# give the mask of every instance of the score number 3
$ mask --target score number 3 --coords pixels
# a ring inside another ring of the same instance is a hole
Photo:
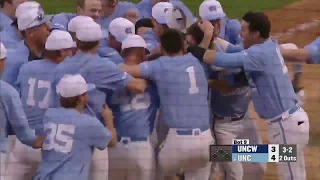
[[[39,108],[40,108],[44,109],[49,108],[49,104],[51,92],[51,83],[48,81],[39,80],[38,83],[36,82],[38,81],[34,78],[31,78],[28,80],[29,88],[27,101],[27,105],[31,106],[35,106],[36,104],[35,97],[34,99],[36,84],[37,83],[37,88],[46,88],[47,90],[47,92],[43,100],[38,104]]]
[[[67,153],[71,152],[73,144],[73,140],[71,136],[74,135],[75,131],[75,127],[74,125],[60,124],[50,123],[48,123],[44,125],[44,128],[46,132],[49,131],[50,133],[46,136],[46,140],[43,144],[43,149],[46,150],[55,150],[56,152]],[[59,144],[58,142],[62,143],[65,145],[64,146]],[[65,135],[67,132],[70,136]]]
[[[199,89],[196,84],[196,78],[194,68],[194,66],[191,66],[187,68],[186,71],[187,72],[189,76],[190,86],[189,90],[189,94],[195,94],[199,92]]]

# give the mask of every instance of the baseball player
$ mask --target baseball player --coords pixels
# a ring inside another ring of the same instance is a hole
[[[199,15],[203,21],[204,20],[210,21],[215,28],[215,34],[219,36],[220,38],[225,40],[231,43],[232,44],[237,45],[241,44],[241,40],[240,35],[241,27],[240,22],[236,19],[229,19],[226,15],[219,1],[213,0],[205,0],[207,1],[203,1],[199,7]]]
[[[260,118],[265,119],[268,123],[269,139],[272,144],[297,144],[297,162],[293,163],[278,163],[278,177],[281,179],[306,179],[306,175],[304,157],[304,151],[309,140],[309,121],[308,116],[304,110],[298,105],[297,97],[294,91],[288,74],[288,70],[281,55],[278,44],[269,37],[271,26],[270,22],[267,16],[262,13],[248,12],[243,17],[241,35],[243,39],[243,45],[245,50],[241,52],[228,54],[224,53],[218,53],[213,50],[206,50],[200,47],[191,47],[187,50],[205,62],[219,67],[228,68],[244,68],[251,90],[255,109]],[[213,25],[207,21],[199,24],[205,33],[205,37],[202,42],[203,47],[207,47],[210,43],[208,39],[212,39]]]
[[[208,146],[214,141],[210,131],[208,102],[207,99],[207,93],[208,83],[206,79],[205,73],[200,63],[190,54],[184,55],[184,46],[183,37],[180,31],[172,29],[168,29],[161,37],[161,48],[165,55],[154,61],[145,62],[135,66],[131,66],[123,65],[122,68],[127,72],[131,74],[135,77],[141,77],[153,81],[157,86],[161,104],[164,117],[165,124],[170,128],[166,139],[160,147],[158,159],[161,170],[165,176],[174,176],[182,170],[184,171],[186,179],[209,179],[210,167]]]
[[[251,144],[262,144],[261,139],[258,133],[255,122],[251,118],[248,112],[248,108],[251,101],[251,95],[250,88],[246,80],[245,75],[240,69],[226,69],[218,71],[209,67],[205,66],[208,72],[209,79],[209,86],[211,86],[210,95],[210,99],[213,118],[213,131],[216,142],[216,144],[225,145],[230,145],[233,139],[249,139]],[[227,180],[228,179],[249,179],[249,177],[242,178],[244,174],[242,166],[245,166],[247,170],[246,174],[251,175],[251,178],[259,180],[263,178],[265,167],[258,163],[221,163],[220,170]],[[204,34],[199,27],[197,22],[195,23],[188,28],[186,35],[187,44],[191,45],[196,45],[200,44],[203,38]],[[219,47],[221,40],[216,37],[212,48],[213,48],[221,52],[225,52],[225,50]],[[211,178],[214,179],[216,175],[216,163],[212,163]]]
[[[44,114],[47,108],[54,107],[54,91],[52,91],[52,85],[54,81],[56,66],[67,57],[72,55],[72,51],[71,49],[74,45],[71,35],[68,32],[55,30],[50,34],[45,45],[44,59],[25,63],[20,69],[16,84],[19,90],[22,103],[30,127],[34,130],[36,135],[41,135],[43,131],[43,120]],[[27,146],[23,145],[20,141],[16,141],[15,145],[10,156],[7,173],[10,174],[12,180],[21,180],[27,177],[30,178],[34,176],[37,168],[41,160],[41,155],[40,150],[35,150]]]
[[[37,180],[61,180],[66,179],[70,180],[74,179],[81,180],[88,180],[89,178],[90,164],[92,156],[92,148],[95,147],[102,150],[106,148],[109,142],[115,144],[117,139],[112,139],[111,133],[108,129],[112,130],[112,133],[116,133],[113,123],[113,118],[112,113],[106,105],[102,113],[106,127],[101,124],[98,119],[89,115],[83,113],[83,109],[88,102],[88,92],[93,90],[96,87],[92,84],[87,84],[83,77],[79,75],[65,75],[59,82],[56,89],[60,97],[61,108],[49,108],[46,112],[43,120],[44,124],[44,133],[46,137],[42,150],[42,160],[36,176],[32,179]]]
[[[100,25],[94,22],[91,23],[83,24],[76,32],[78,52],[71,58],[59,64],[56,73],[56,83],[66,74],[81,74],[88,83],[94,84],[97,88],[89,93],[90,98],[88,105],[85,109],[86,113],[97,117],[103,123],[101,115],[103,105],[105,104],[106,97],[109,92],[118,89],[127,88],[135,92],[140,93],[144,92],[147,85],[146,81],[133,78],[128,74],[121,71],[114,63],[109,60],[105,60],[98,56],[97,53],[99,46],[99,42],[102,38],[102,31]],[[106,148],[104,151],[94,150],[92,166],[91,167],[91,175],[90,179],[102,179],[104,180],[108,178],[108,152]]]
[[[25,144],[34,148],[41,148],[43,139],[43,137],[36,137],[34,131],[28,126],[28,122],[25,115],[23,110],[21,101],[18,92],[10,85],[2,80],[0,80],[0,179],[5,180],[5,178],[10,179],[10,177],[5,177],[6,173],[5,173],[7,165],[6,160],[7,162],[7,156],[9,143],[8,136],[8,125],[10,124],[17,137],[19,141]],[[0,43],[0,75],[5,68],[6,54],[7,53],[6,49],[2,43]]]
[[[112,49],[116,50],[117,54],[121,53],[121,45],[123,40],[129,35],[131,35],[135,34],[135,25],[131,22],[128,20],[124,18],[117,18],[113,20],[112,20],[109,26],[109,30],[108,41],[109,47],[114,48]],[[115,55],[112,57],[106,57],[110,60],[116,64],[123,63],[124,61],[119,54],[120,57],[116,57]]]
[[[109,148],[109,163],[110,167],[109,174],[109,179],[126,180],[150,180],[155,179],[155,163],[154,148],[150,139],[159,105],[159,100],[156,87],[153,83],[149,85],[145,92],[140,94],[136,94],[127,89],[116,91],[112,96],[108,102],[115,116],[115,125],[118,135],[118,140],[119,142],[115,147]],[[128,65],[135,65],[140,63],[144,58],[144,56],[146,45],[142,37],[135,35],[130,35],[122,41],[122,54],[124,59],[124,63]],[[112,23],[110,25],[111,28]]]

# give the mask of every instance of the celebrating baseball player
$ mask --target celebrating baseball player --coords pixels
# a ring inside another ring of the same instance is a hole
[[[276,144],[297,144],[298,161],[294,163],[278,163],[278,175],[280,179],[306,179],[304,156],[304,151],[309,140],[309,121],[308,116],[304,110],[298,105],[297,97],[294,91],[288,74],[288,70],[285,64],[277,43],[269,38],[271,26],[267,16],[262,13],[248,12],[243,17],[241,35],[243,39],[243,45],[245,50],[241,52],[228,54],[224,53],[219,53],[213,50],[207,50],[198,46],[190,47],[188,50],[200,60],[206,63],[225,68],[244,68],[251,89],[254,106],[260,118],[264,119],[268,122],[269,136],[270,142]],[[212,38],[213,26],[208,21],[203,21],[199,25],[204,32],[205,36],[201,44],[204,47],[208,47]],[[295,135],[300,133],[299,138]]]

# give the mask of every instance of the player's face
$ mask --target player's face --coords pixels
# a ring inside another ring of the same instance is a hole
[[[255,35],[254,34],[250,32],[249,25],[250,24],[245,21],[242,21],[241,24],[241,34],[240,32],[241,37],[243,40],[243,45],[244,49],[247,49],[254,44]]]
[[[152,23],[154,27],[153,30],[156,34],[159,38],[163,33],[164,33],[165,29],[164,25],[159,24],[155,19],[152,19]]]
[[[185,42],[186,46],[188,46],[197,45],[195,40],[192,35],[188,34],[187,34],[185,38]]]
[[[45,23],[41,25],[33,28],[29,30],[27,30],[27,36],[35,41],[36,44],[40,47],[44,46],[50,33],[50,25],[47,23]]]
[[[87,93],[84,94],[79,96],[80,101],[81,105],[87,105],[88,103],[88,97]]]
[[[4,72],[5,66],[5,59],[0,59],[0,75],[1,77],[3,70]]]
[[[118,51],[119,53],[121,50],[121,43],[116,40],[116,39],[113,35],[109,33],[108,39],[109,45],[110,47]]]
[[[65,60],[65,58],[73,56],[73,48],[71,48],[67,49],[61,50],[61,54],[64,58]]]
[[[102,10],[103,9],[102,13],[104,17],[106,17],[112,14],[113,14],[116,9],[117,5],[119,1],[120,0],[102,0],[102,8],[103,6]]]
[[[79,15],[88,16],[95,20],[96,21],[100,16],[101,11],[102,7],[101,2],[100,0],[86,0],[83,8],[78,7],[77,10],[77,11]]]
[[[221,25],[220,21],[221,23],[220,19],[216,19],[218,20],[214,20],[210,21],[211,23],[214,27],[214,37],[218,37],[220,33],[221,29]]]

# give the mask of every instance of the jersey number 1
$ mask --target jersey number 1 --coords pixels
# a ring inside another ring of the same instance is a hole
[[[187,68],[186,71],[187,72],[189,76],[190,86],[189,90],[189,94],[195,94],[199,92],[199,89],[196,84],[196,78],[194,68],[195,67],[191,66]]]

